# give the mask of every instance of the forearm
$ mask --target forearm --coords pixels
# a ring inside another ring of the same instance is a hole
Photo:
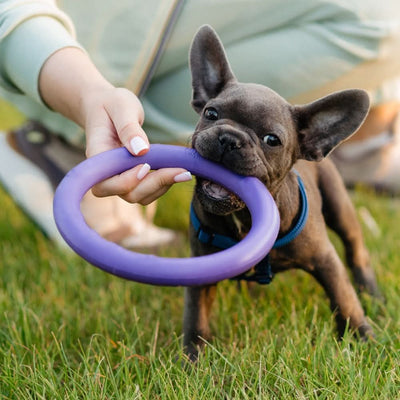
[[[87,100],[96,95],[96,91],[101,91],[114,88],[99,72],[85,52],[78,48],[63,48],[50,56],[42,67],[39,78],[39,91],[42,99],[48,107],[72,120],[82,127],[85,127],[89,105]]]

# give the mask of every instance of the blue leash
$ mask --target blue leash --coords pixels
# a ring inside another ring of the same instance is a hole
[[[231,237],[211,232],[203,227],[194,210],[193,205],[191,205],[190,212],[190,216],[191,222],[196,232],[197,239],[202,243],[211,245],[221,249],[226,249],[231,247],[239,242]],[[296,238],[302,231],[306,223],[308,215],[308,203],[307,196],[303,181],[298,173],[296,171],[299,188],[300,198],[300,215],[295,225],[292,230],[282,237],[277,239],[274,244],[273,249],[280,248],[286,245]],[[273,278],[273,274],[271,266],[269,262],[269,254],[267,254],[265,258],[258,263],[254,268],[254,273],[249,275],[247,272],[231,279],[238,280],[255,281],[261,284],[267,284],[271,282]]]

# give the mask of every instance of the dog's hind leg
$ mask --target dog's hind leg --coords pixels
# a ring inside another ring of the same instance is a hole
[[[363,309],[344,265],[338,255],[330,241],[328,247],[314,258],[314,267],[308,270],[323,287],[330,300],[331,308],[335,315],[339,336],[342,337],[345,331],[347,324],[352,331],[357,331],[361,337],[365,339],[373,335],[372,329],[366,319]]]
[[[371,266],[369,254],[364,242],[362,230],[353,205],[341,178],[338,172],[334,167],[330,160],[325,160],[319,164],[319,186],[322,197],[323,205],[323,214],[327,225],[339,235],[344,245],[347,263],[352,272],[356,286],[360,291],[364,291],[376,297],[380,297],[380,293],[376,281],[375,274]]]
[[[198,352],[204,347],[205,341],[211,337],[209,325],[209,319],[211,310],[216,294],[216,285],[209,285],[211,286],[189,287],[185,288],[184,320],[183,325],[184,337],[183,341],[184,347],[186,353],[193,362],[198,358]]]

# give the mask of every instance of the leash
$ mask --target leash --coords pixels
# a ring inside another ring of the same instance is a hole
[[[202,225],[195,212],[192,204],[191,203],[190,214],[190,220],[196,232],[197,239],[202,243],[211,245],[221,249],[226,249],[231,247],[238,243],[238,241],[228,236],[215,233],[211,231]],[[276,240],[273,249],[275,249],[283,247],[295,239],[302,231],[306,223],[308,215],[308,203],[306,191],[302,180],[299,174],[296,171],[300,197],[300,213],[295,225],[286,235]],[[248,271],[230,279],[237,280],[253,281],[261,284],[269,284],[272,280],[274,275],[269,260],[269,253],[254,267],[254,272],[249,274]]]

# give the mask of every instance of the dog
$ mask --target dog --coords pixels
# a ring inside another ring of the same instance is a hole
[[[354,208],[339,174],[327,156],[337,145],[355,132],[363,122],[369,110],[369,97],[365,91],[356,89],[339,91],[305,105],[291,105],[274,91],[262,85],[238,82],[233,73],[221,42],[215,31],[206,25],[200,28],[193,40],[190,52],[190,64],[193,91],[191,105],[200,116],[192,138],[192,147],[203,157],[220,164],[241,175],[257,177],[266,187],[274,198],[280,214],[280,228],[278,239],[287,236],[297,226],[306,200],[308,217],[300,223],[302,229],[289,242],[271,250],[268,256],[268,266],[272,274],[293,268],[301,269],[311,274],[324,288],[335,316],[339,336],[343,335],[347,326],[363,339],[374,335],[345,267],[328,237],[327,226],[339,235],[344,244],[347,262],[357,287],[375,296],[380,295]],[[249,211],[241,200],[223,187],[202,178],[197,178],[192,203],[194,218],[189,229],[192,256],[201,256],[222,250],[212,242],[199,240],[199,229],[239,241],[250,230],[251,222]],[[195,360],[205,341],[210,338],[209,318],[216,292],[216,285],[185,287],[183,334],[184,348],[190,359]]]

